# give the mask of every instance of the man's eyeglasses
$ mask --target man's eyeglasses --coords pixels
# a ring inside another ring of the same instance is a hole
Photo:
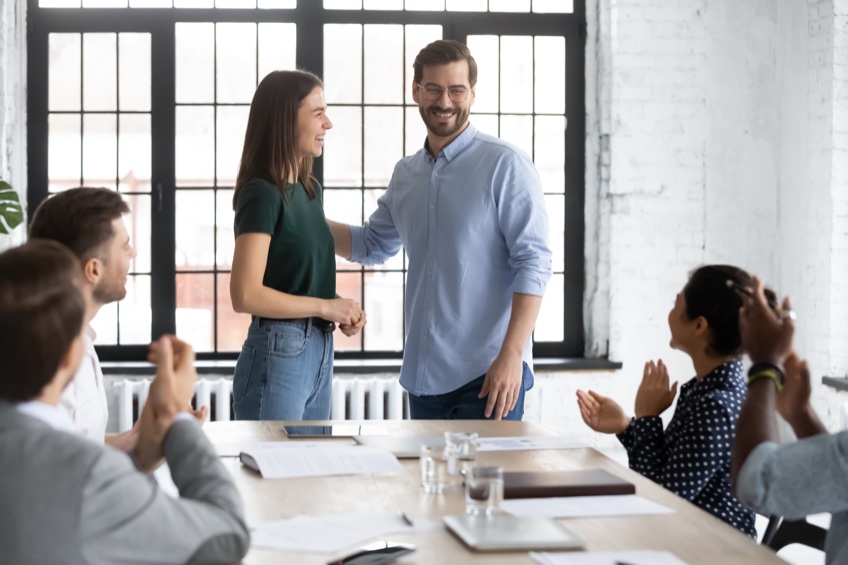
[[[426,85],[417,84],[418,88],[423,94],[425,99],[431,101],[435,101],[441,98],[444,91],[447,90],[450,99],[456,103],[463,103],[467,98],[469,93],[469,89],[463,86],[454,86],[443,88],[439,86],[430,84]]]

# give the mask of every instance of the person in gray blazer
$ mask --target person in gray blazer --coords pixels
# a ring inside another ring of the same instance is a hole
[[[85,305],[79,288],[80,264],[70,251],[54,241],[34,241],[0,254],[0,478],[0,563],[29,564],[126,564],[229,563],[239,561],[248,550],[249,536],[238,491],[195,418],[186,411],[196,377],[192,348],[173,336],[165,336],[151,346],[150,358],[158,367],[141,420],[137,445],[130,454],[95,444],[75,435],[69,417],[57,407],[63,389],[74,377],[85,347],[82,334]],[[147,473],[165,457],[181,498],[171,498],[158,489]]]

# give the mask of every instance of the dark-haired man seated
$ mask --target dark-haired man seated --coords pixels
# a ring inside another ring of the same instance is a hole
[[[130,454],[98,445],[76,435],[70,418],[58,406],[63,391],[74,377],[84,353],[83,331],[86,305],[80,289],[81,265],[64,246],[52,241],[35,241],[0,254],[0,478],[0,563],[28,564],[227,563],[239,560],[248,550],[249,535],[243,519],[240,496],[194,416],[186,411],[196,377],[191,347],[170,335],[151,345],[150,359],[158,366],[141,419],[137,441]],[[181,498],[171,499],[149,481],[146,472],[164,455]]]
[[[746,300],[740,318],[740,326],[744,345],[753,363],[749,373],[748,393],[737,423],[732,462],[732,474],[736,496],[742,502],[761,514],[782,516],[788,519],[799,519],[809,514],[825,512],[833,513],[825,545],[827,565],[848,563],[848,431],[829,435],[809,403],[811,389],[809,373],[806,362],[798,359],[792,351],[794,323],[789,300],[784,301],[784,317],[777,317],[766,303],[761,282],[756,279],[753,297]],[[777,411],[792,427],[799,441],[778,446],[778,434],[775,416]]]

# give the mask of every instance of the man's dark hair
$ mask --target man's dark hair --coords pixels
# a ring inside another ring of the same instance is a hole
[[[0,399],[12,402],[21,402],[35,399],[54,378],[62,359],[81,332],[85,311],[85,301],[77,285],[82,276],[79,261],[65,246],[51,240],[36,240],[0,254]]]
[[[119,193],[113,190],[102,188],[79,187],[67,190],[48,198],[39,205],[33,216],[29,233],[29,239],[50,239],[61,243],[73,252],[82,263],[94,257],[100,257],[105,251],[105,247],[114,235],[111,223],[130,211],[128,206]]]
[[[466,45],[454,40],[436,40],[425,47],[420,51],[416,57],[413,65],[414,73],[414,80],[416,84],[420,84],[422,79],[424,66],[429,65],[442,65],[463,60],[467,61],[469,69],[469,74],[468,78],[470,87],[475,87],[477,80],[477,64]]]

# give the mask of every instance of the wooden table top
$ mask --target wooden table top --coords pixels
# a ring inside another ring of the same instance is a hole
[[[730,526],[658,485],[590,448],[582,449],[477,453],[477,464],[503,466],[506,471],[543,471],[600,468],[634,483],[639,495],[675,510],[675,514],[628,517],[561,519],[561,523],[586,541],[588,550],[656,549],[670,551],[691,565],[786,564],[775,554]],[[464,513],[464,496],[459,486],[439,495],[425,494],[420,489],[418,459],[402,459],[403,473],[387,476],[342,476],[267,480],[244,468],[237,459],[224,457],[222,461],[231,473],[244,501],[248,524],[287,518],[302,514],[337,513],[377,509],[441,522],[441,516]],[[431,531],[387,536],[392,541],[415,544],[417,551],[399,560],[398,564],[531,564],[528,552],[472,553],[443,527]],[[421,421],[349,422],[384,426],[392,435],[439,435],[447,430],[477,432],[482,437],[537,435],[550,436],[559,434],[541,425],[523,422],[493,421]],[[213,444],[237,444],[253,442],[287,440],[280,422],[209,422],[203,427]],[[244,565],[326,564],[330,556],[252,549],[243,561]]]

